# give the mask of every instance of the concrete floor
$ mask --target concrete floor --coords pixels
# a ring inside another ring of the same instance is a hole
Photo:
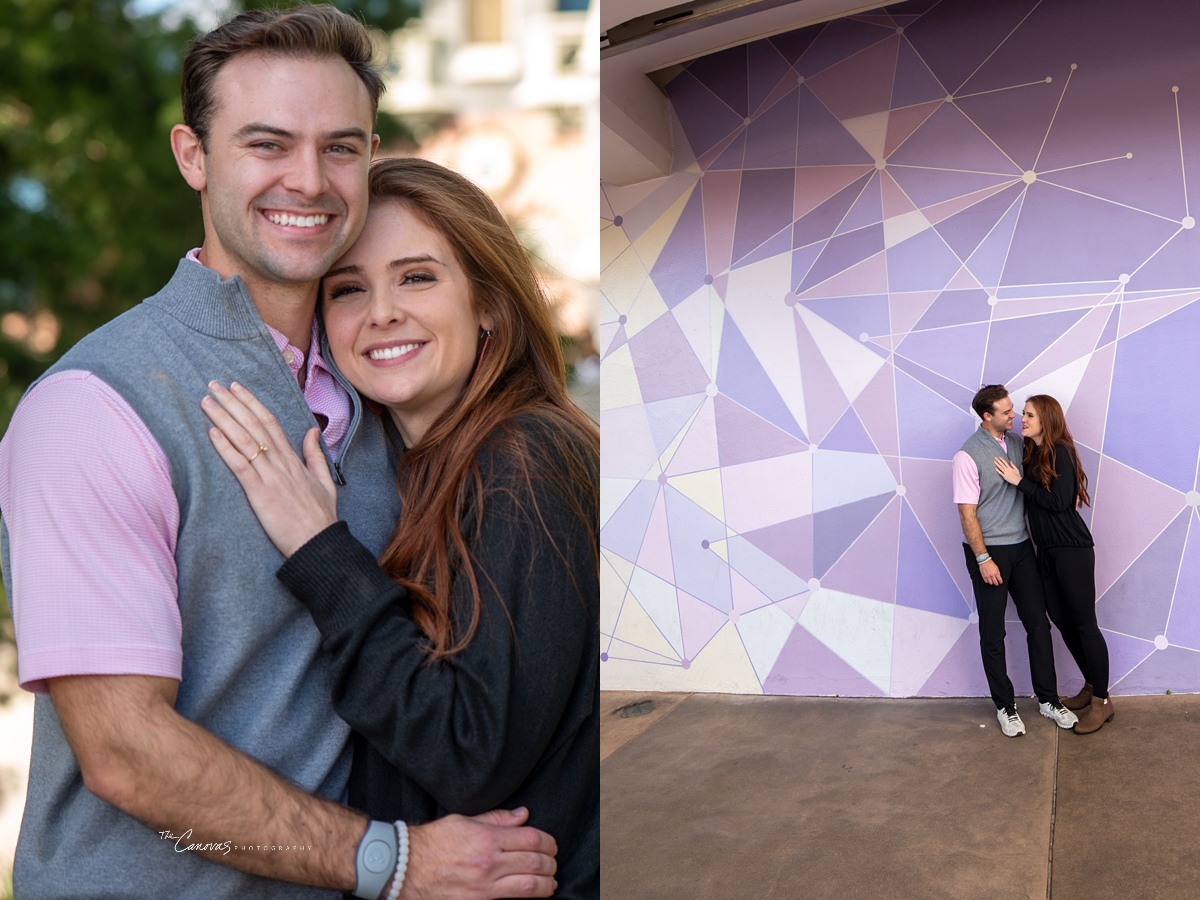
[[[1028,734],[1011,740],[1002,737],[989,699],[893,700],[606,692],[601,696],[602,894],[606,899],[725,900],[737,898],[1006,900],[1010,898],[1077,900],[1170,900],[1200,896],[1200,695],[1113,697],[1116,718],[1095,735],[1079,736],[1038,715],[1035,700],[1017,701]],[[648,714],[623,718],[618,709],[648,700],[655,706]]]

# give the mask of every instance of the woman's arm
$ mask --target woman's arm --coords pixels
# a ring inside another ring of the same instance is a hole
[[[469,536],[483,604],[478,629],[467,649],[446,661],[426,663],[424,633],[408,618],[406,592],[383,573],[370,553],[340,524],[327,529],[295,553],[281,569],[278,576],[311,611],[322,634],[323,649],[333,657],[335,709],[373,747],[450,811],[487,810],[513,793],[523,783],[553,737],[582,667],[597,664],[589,650],[597,618],[598,586],[587,531],[553,490],[535,487],[534,497],[498,458],[484,453],[480,457],[484,483],[496,488],[485,497],[482,530]],[[461,617],[471,598],[465,577],[456,579],[453,602]],[[547,528],[559,547],[551,547]]]
[[[314,430],[306,436],[304,461],[294,453],[271,414],[246,390],[235,384],[229,392],[214,383],[203,406],[216,426],[209,433],[215,447],[237,477],[266,532],[288,560],[278,575],[312,613],[335,672],[334,700],[338,713],[386,758],[450,811],[484,810],[513,793],[546,748],[566,706],[581,666],[596,665],[594,645],[598,615],[598,581],[587,529],[557,492],[535,483],[533,495],[498,455],[482,451],[479,458],[484,482],[494,489],[486,498],[481,530],[469,537],[482,599],[481,621],[469,647],[448,661],[426,664],[425,636],[407,615],[407,593],[382,571],[373,556],[336,519],[336,494]],[[470,599],[466,579],[457,579],[451,610],[467,610]]]
[[[1016,485],[1028,502],[1038,508],[1055,513],[1067,512],[1076,508],[1076,473],[1071,455],[1065,445],[1059,444],[1056,449],[1055,468],[1058,474],[1052,478],[1048,491],[1027,475]]]

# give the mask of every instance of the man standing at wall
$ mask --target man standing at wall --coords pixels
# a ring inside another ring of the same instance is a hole
[[[323,362],[314,317],[319,277],[362,231],[381,79],[372,66],[372,40],[361,23],[329,6],[300,6],[284,11],[251,11],[193,43],[183,68],[184,123],[171,133],[179,170],[200,198],[205,237],[160,292],[81,341],[29,389],[0,447],[4,566],[16,624],[21,684],[38,694],[28,797],[14,867],[14,891],[27,900],[102,898],[331,898],[344,889],[360,897],[402,897],[481,898],[550,895],[554,889],[553,840],[507,812],[469,819],[456,815],[408,830],[400,823],[377,823],[342,805],[350,763],[349,729],[332,710],[330,671],[310,617],[273,576],[280,562],[230,472],[211,447],[200,403],[210,381],[241,381],[272,407],[294,446],[319,423],[347,523],[370,548],[382,548],[398,516],[394,469],[381,417],[368,415],[342,378]]]
[[[1057,686],[1049,624],[1033,547],[1026,530],[1022,495],[996,472],[994,459],[1001,455],[1021,469],[1023,457],[1022,441],[1010,433],[1015,416],[1013,404],[1004,385],[986,385],[977,392],[971,405],[982,422],[953,458],[953,492],[964,534],[964,552],[976,602],[983,666],[1002,732],[1009,738],[1026,733],[1015,707],[1014,688],[1007,674],[1004,643],[1006,598],[1011,594],[1026,633],[1032,683],[1039,702],[1039,712],[1066,730],[1077,722],[1077,716],[1061,704]]]

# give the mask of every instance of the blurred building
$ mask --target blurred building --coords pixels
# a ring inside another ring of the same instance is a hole
[[[560,332],[574,341],[569,351],[577,378],[587,382],[598,334],[599,260],[597,239],[599,162],[599,13],[594,0],[424,0],[421,15],[392,35],[388,88],[380,108],[404,119],[419,141],[418,148],[384,148],[384,152],[409,152],[440,162],[470,177],[493,197],[530,248],[541,258],[548,288],[558,305]]]

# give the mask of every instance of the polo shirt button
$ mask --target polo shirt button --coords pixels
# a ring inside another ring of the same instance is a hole
[[[284,359],[290,366],[294,361],[294,352],[290,349],[285,349],[283,352]]]

